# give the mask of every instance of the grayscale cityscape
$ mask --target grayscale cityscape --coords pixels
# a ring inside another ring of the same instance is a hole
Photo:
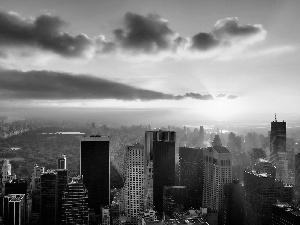
[[[299,65],[300,57],[299,0],[8,0],[0,0],[0,225],[300,225],[300,87]]]

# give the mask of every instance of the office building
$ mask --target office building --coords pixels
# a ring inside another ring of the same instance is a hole
[[[25,195],[23,194],[8,194],[10,195],[5,195],[3,198],[3,209],[2,207],[3,213],[3,221],[5,225],[25,225],[26,223],[26,212]]]
[[[186,201],[187,191],[185,186],[164,186],[163,203],[163,209],[164,215],[168,218],[175,218],[175,214],[173,213],[179,212],[183,212],[187,209],[186,206]]]
[[[203,196],[202,207],[207,208],[215,209],[218,211],[219,221],[221,221],[223,216],[223,209],[224,189],[224,185],[232,182],[232,154],[226,148],[222,146],[219,136],[215,135],[212,146],[204,149],[203,152],[204,169],[203,176]]]
[[[56,213],[55,211],[56,218],[56,222],[57,224],[61,224],[62,220],[62,208],[64,191],[66,190],[68,182],[68,171],[65,169],[57,169],[55,170],[56,174],[56,179],[55,194],[56,208],[55,206]]]
[[[164,186],[175,186],[175,147],[176,133],[168,131],[158,131],[156,136],[154,134],[152,143],[153,145],[153,149],[150,148],[150,160],[153,154],[153,200],[154,210],[158,212],[161,216],[163,212],[163,190]],[[148,148],[145,149],[148,150]]]
[[[266,173],[259,173],[254,170],[250,172],[245,172],[244,177],[245,201],[245,225],[264,225],[271,224],[272,216],[272,205],[276,203],[277,201],[281,199],[282,195],[283,183],[271,177],[271,175]]]
[[[67,169],[66,156],[63,154],[62,156],[58,158],[58,163],[57,168],[60,169]]]
[[[295,196],[296,204],[300,206],[300,154],[299,152],[296,156],[295,154],[295,188],[294,186],[295,190]]]
[[[270,224],[277,225],[295,225],[300,224],[300,212],[299,208],[292,207],[292,206],[286,203],[277,203],[272,206],[272,223]]]
[[[74,224],[83,225],[88,224],[89,220],[88,201],[88,192],[83,183],[83,180],[81,176],[76,176],[78,177],[73,177],[71,182],[67,185],[66,191],[64,192],[62,208],[62,224]]]
[[[254,166],[254,170],[258,172],[259,173],[266,173],[270,175],[271,177],[275,179],[276,177],[276,169],[272,164],[272,163],[264,159],[259,159],[255,165]]]
[[[232,183],[224,185],[224,210],[222,222],[223,225],[243,225],[244,223],[244,188],[243,184],[236,180],[235,179]]]
[[[180,186],[186,186],[187,198],[186,205],[188,209],[198,209],[202,207],[203,187],[203,149],[198,148],[180,147],[179,149],[180,181]]]
[[[41,182],[40,184],[40,179],[41,173],[42,175],[45,171],[45,167],[41,167],[36,164],[34,166],[33,172],[31,176],[31,180],[30,185],[31,194],[35,193],[36,192],[40,192],[40,188]]]
[[[110,204],[110,156],[109,141],[109,137],[107,136],[93,135],[95,136],[86,136],[81,138],[80,151],[80,173],[83,177],[83,181],[85,185],[88,190],[89,207],[94,210],[96,215],[100,215],[102,207],[109,206]]]
[[[1,192],[3,196],[5,193],[5,183],[10,180],[16,179],[16,176],[14,175],[12,175],[11,170],[12,169],[11,164],[10,164],[8,159],[5,159],[3,162],[2,166],[1,177]]]
[[[125,208],[125,214],[132,225],[138,223],[138,217],[144,208],[144,158],[145,160],[144,151],[144,146],[137,143],[137,144],[130,146],[126,148],[125,156],[124,161],[125,159],[125,168],[124,172],[125,180],[124,186]]]
[[[40,224],[47,224],[51,225],[56,224],[56,184],[57,174],[55,171],[51,171],[49,170],[41,175],[41,181],[40,202]]]
[[[270,160],[272,164],[276,167],[276,178],[282,180],[286,183],[291,182],[289,181],[288,168],[288,154],[286,150],[286,122],[278,122],[275,113],[275,121],[271,122],[270,143]]]

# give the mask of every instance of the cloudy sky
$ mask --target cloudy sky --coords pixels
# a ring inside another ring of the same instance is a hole
[[[111,121],[115,120],[135,123],[159,121],[166,121],[171,124],[182,123],[191,123],[196,124],[204,120],[221,120],[225,121],[240,120],[272,120],[275,112],[280,115],[279,119],[292,120],[300,119],[300,110],[299,41],[300,35],[298,14],[300,7],[300,0],[152,0],[112,0],[108,1],[92,0],[1,0],[0,13],[0,114],[18,117],[41,115],[69,115],[96,116]]]

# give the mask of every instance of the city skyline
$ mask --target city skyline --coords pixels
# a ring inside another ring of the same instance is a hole
[[[295,103],[299,99],[297,62],[300,56],[298,49],[298,11],[300,4],[298,0],[280,1],[267,0],[259,1],[180,1],[97,1],[91,0],[87,3],[79,0],[51,1],[28,0],[25,5],[13,0],[4,0],[1,5],[0,14],[0,83],[1,105],[0,114],[18,118],[33,116],[83,118],[85,114],[92,118],[113,121],[117,117],[121,122],[134,124],[143,120],[185,124],[199,124],[200,120],[246,121],[251,120],[269,121],[276,111],[285,120],[299,120],[299,106]],[[158,120],[155,115],[160,115]]]

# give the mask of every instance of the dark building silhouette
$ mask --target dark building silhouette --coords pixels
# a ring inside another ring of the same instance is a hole
[[[244,187],[239,181],[235,180],[234,179],[233,183],[224,185],[224,206],[223,223],[221,224],[228,225],[243,225],[244,223]]]
[[[276,115],[275,113],[275,121],[271,122],[270,143],[270,160],[272,164],[276,167],[276,178],[281,180],[285,183],[291,183],[288,168],[288,161],[289,155],[286,150],[286,122],[277,122]]]
[[[57,225],[58,224],[61,224],[62,220],[62,200],[64,192],[66,189],[68,182],[68,171],[65,169],[59,169],[55,170],[57,175],[56,180],[55,195],[56,201],[55,207],[56,213],[55,211]]]
[[[66,162],[66,156],[65,155],[61,155],[63,156],[59,157],[57,161],[58,161],[58,167],[56,168],[61,169],[67,169]]]
[[[186,197],[187,195],[185,186],[165,186],[164,188],[163,201],[163,211],[165,215],[169,218],[174,218],[174,213],[177,212],[184,212],[182,211],[186,210]]]
[[[273,178],[269,174],[265,173],[259,173],[255,171],[250,172],[245,172],[244,176],[245,194],[245,225],[266,225],[271,224],[272,218],[272,205],[276,203],[277,201],[282,199],[283,191],[284,187],[283,183]]]
[[[97,215],[100,215],[100,211],[101,207],[108,206],[110,205],[110,159],[109,140],[109,136],[102,136],[96,135],[94,136],[87,136],[81,138],[80,152],[80,173],[83,177],[83,181],[85,185],[88,190],[89,207],[93,209]]]
[[[176,132],[165,132],[159,131],[157,138],[154,138],[153,143],[153,203],[156,211],[161,215],[163,211],[163,190],[164,186],[175,186],[175,148]]]
[[[25,195],[23,194],[8,194],[3,197],[3,221],[5,225],[21,225],[26,224],[26,216],[25,218],[26,212]]]
[[[74,224],[83,225],[88,224],[89,220],[88,201],[88,193],[83,182],[82,176],[78,176],[71,179],[73,180],[69,183],[68,183],[66,191],[64,192],[62,209],[62,224]]]
[[[294,186],[295,192],[295,196],[296,204],[299,205],[300,205],[300,153],[298,153],[295,157],[295,188]]]
[[[275,121],[271,122],[270,142],[270,150],[271,158],[277,156],[275,155],[279,152],[286,152],[286,122],[278,122],[275,114]]]
[[[296,225],[300,224],[300,210],[297,208],[295,208],[288,204],[284,203],[277,203],[279,204],[274,204],[272,207],[272,223],[270,224],[279,225]]]
[[[27,190],[27,181],[22,179],[12,179],[14,180],[10,180],[5,183],[5,195],[16,194],[21,195],[19,194],[23,194],[24,196],[24,198],[17,198],[19,199],[14,202],[20,202],[21,205],[22,204],[21,201],[24,202],[24,209],[25,210],[24,214],[24,218],[27,222],[28,217],[27,219],[27,195],[28,197]],[[15,203],[15,204],[19,204],[19,203]]]
[[[55,196],[57,173],[53,171],[46,171],[48,172],[42,174],[41,177],[41,184],[40,205],[40,224],[47,224],[51,225],[56,224],[56,195]]]
[[[198,209],[202,207],[203,187],[203,149],[197,148],[179,147],[180,165],[180,186],[186,186],[187,198],[186,205],[188,209]]]
[[[27,195],[27,181],[22,179],[12,179],[14,180],[10,180],[5,183],[5,195],[14,194],[23,194]]]

